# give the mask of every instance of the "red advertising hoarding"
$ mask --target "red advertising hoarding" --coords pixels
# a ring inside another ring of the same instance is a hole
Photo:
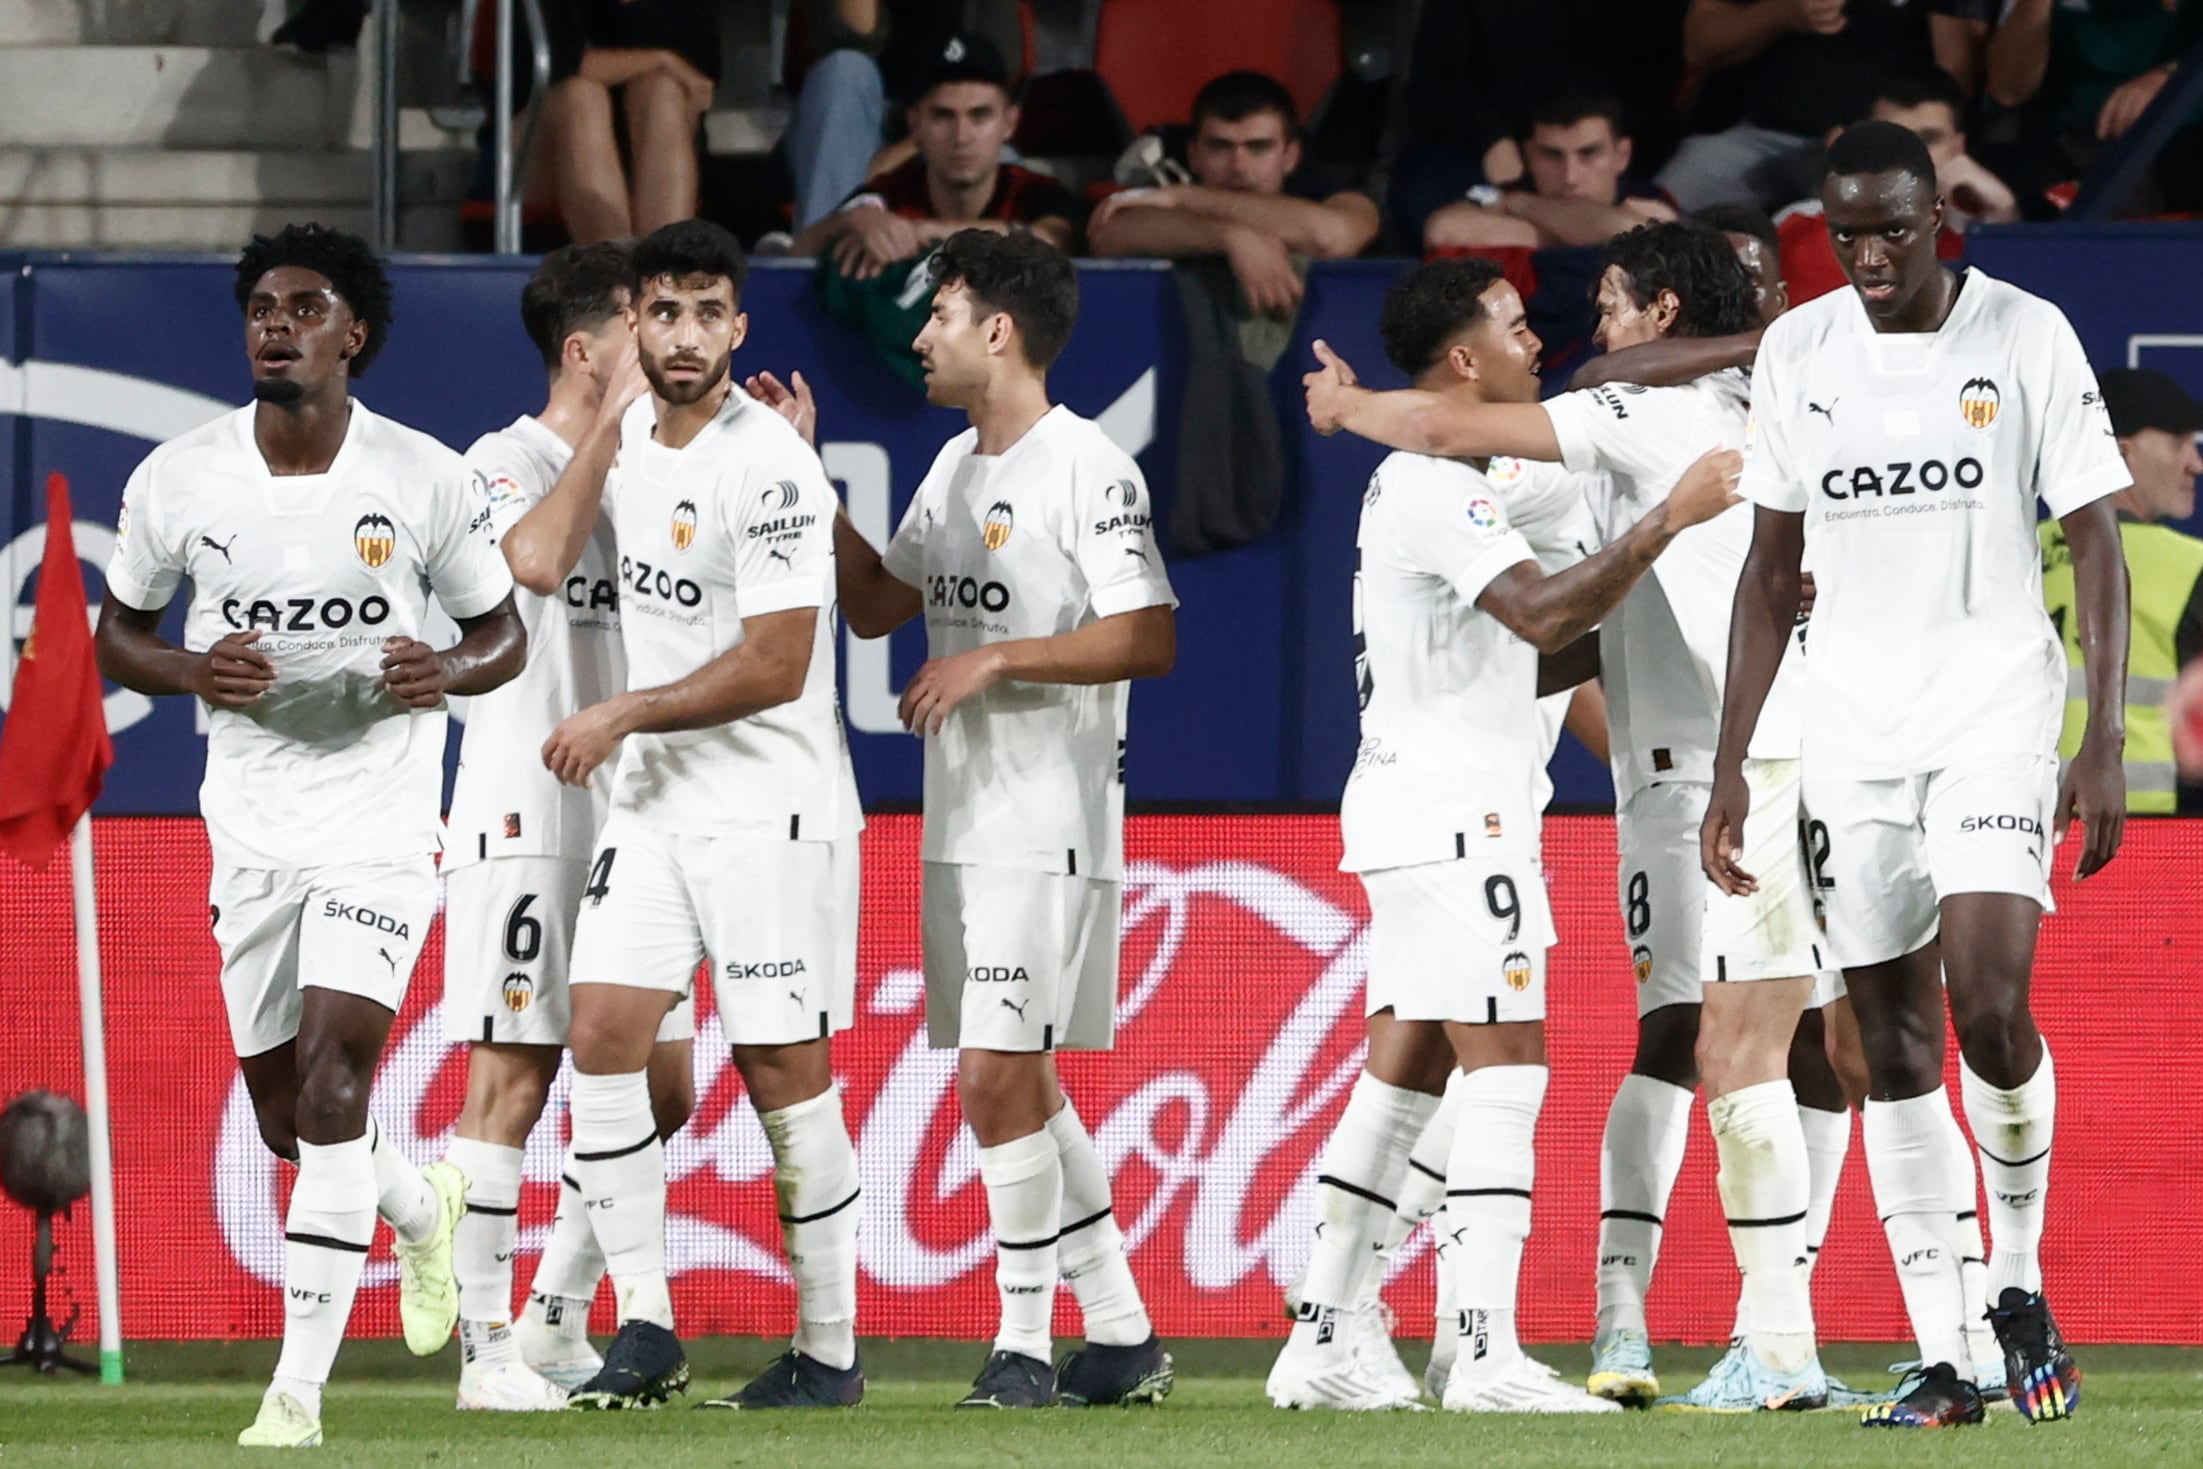
[[[1281,1332],[1280,1292],[1309,1249],[1313,1163],[1357,1068],[1365,907],[1355,880],[1336,872],[1337,828],[1332,818],[1242,815],[1137,817],[1129,824],[1119,1042],[1113,1054],[1063,1058],[1065,1080],[1111,1169],[1137,1276],[1166,1337]],[[2203,1207],[2203,1171],[2188,1165],[2202,1038],[2202,822],[2138,821],[2113,869],[2084,886],[2061,880],[2035,976],[2035,1009],[2056,1053],[2062,1106],[2044,1259],[2063,1327],[2077,1340],[2191,1343],[2203,1326],[2203,1272],[2188,1241]],[[196,820],[112,818],[97,823],[125,1336],[135,1339],[272,1336],[280,1330],[280,1222],[290,1171],[262,1149],[229,1052],[207,919],[208,853]],[[880,817],[867,832],[857,1028],[837,1042],[837,1067],[863,1182],[861,1333],[979,1337],[994,1323],[991,1253],[974,1145],[955,1112],[952,1055],[925,1048],[919,958],[916,817]],[[1616,912],[1612,820],[1554,818],[1546,836],[1558,933],[1548,1013],[1553,1079],[1540,1131],[1534,1233],[1524,1267],[1522,1327],[1530,1339],[1585,1339],[1592,1325],[1599,1139],[1608,1100],[1632,1050],[1634,983]],[[792,1323],[792,1291],[780,1262],[767,1147],[727,1059],[708,995],[699,997],[698,1114],[670,1148],[669,1256],[683,1333],[780,1334]],[[0,1098],[36,1086],[82,1095],[66,862],[36,877],[10,866],[0,882],[0,988],[11,1036],[0,1052]],[[462,1098],[464,1055],[443,1039],[440,928],[431,936],[378,1081],[374,1105],[387,1133],[421,1161],[440,1153]],[[1728,1334],[1736,1280],[1698,1120],[1649,1304],[1656,1338],[1711,1342]],[[1824,1336],[1897,1340],[1908,1333],[1856,1144],[1814,1288]],[[553,1211],[564,1081],[529,1153],[518,1276],[524,1285]],[[31,1221],[12,1207],[0,1214],[0,1326],[23,1317]],[[1428,1332],[1430,1262],[1420,1238],[1405,1251],[1390,1292],[1406,1331]],[[91,1238],[84,1210],[62,1228],[62,1294],[93,1314]],[[395,1333],[395,1272],[382,1232],[354,1330]],[[1058,1329],[1077,1328],[1067,1291]]]

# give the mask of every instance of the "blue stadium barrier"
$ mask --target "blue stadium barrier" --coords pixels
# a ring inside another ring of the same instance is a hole
[[[1358,492],[1382,451],[1358,440],[1314,436],[1297,414],[1297,379],[1316,335],[1334,342],[1371,382],[1394,383],[1375,338],[1379,304],[1399,262],[1346,262],[1315,268],[1293,347],[1276,375],[1292,477],[1278,524],[1251,546],[1171,565],[1182,606],[1177,671],[1137,690],[1127,789],[1134,802],[1307,806],[1334,803],[1355,743],[1348,593]],[[3,702],[31,604],[48,472],[68,475],[91,595],[98,597],[123,481],[152,444],[242,400],[249,382],[226,257],[17,255],[0,257],[0,445],[10,478],[0,505],[0,586],[16,609],[0,672]],[[459,447],[541,404],[542,372],[518,324],[517,297],[529,264],[475,257],[404,257],[393,264],[398,317],[388,349],[359,387],[363,402]],[[802,369],[820,396],[822,450],[861,524],[883,537],[961,415],[927,406],[854,332],[824,315],[805,265],[761,261],[745,297],[753,328],[737,371]],[[2064,304],[2099,369],[2134,362],[2166,370],[2203,394],[2203,277],[2194,271],[2203,228],[2113,225],[2070,230],[1990,230],[1976,238],[1972,256],[1988,270]],[[1178,306],[1165,269],[1147,263],[1082,263],[1083,320],[1053,378],[1057,395],[1138,455],[1166,518],[1172,505],[1183,357]],[[118,690],[107,701],[119,757],[98,809],[105,814],[191,813],[205,751],[197,710],[185,699],[152,703]],[[871,805],[915,803],[921,774],[916,742],[893,728],[894,694],[922,660],[922,633],[911,627],[886,647],[844,644],[844,691],[860,787]],[[1594,809],[1612,801],[1606,772],[1569,738],[1554,768],[1559,804]]]

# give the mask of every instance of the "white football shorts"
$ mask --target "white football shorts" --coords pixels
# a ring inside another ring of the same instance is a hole
[[[1745,759],[1742,768],[1751,801],[1743,835],[1742,868],[1758,880],[1755,893],[1731,897],[1708,881],[1702,974],[1708,982],[1735,982],[1812,976],[1815,980],[1815,1007],[1844,992],[1821,927],[1816,901],[1815,849],[1827,833],[1809,829],[1801,799],[1802,762],[1797,759]]]
[[[1698,782],[1672,782],[1647,787],[1633,794],[1618,812],[1617,835],[1619,854],[1618,897],[1635,980],[1638,1017],[1675,1004],[1700,1004],[1705,912],[1713,886],[1705,877],[1700,859],[1699,836],[1710,788]]]
[[[571,1010],[567,983],[578,911],[591,864],[556,856],[510,855],[470,863],[445,874],[444,1015],[447,1037],[453,1044],[485,1043],[560,1046],[567,1044]],[[667,1013],[657,1036],[662,1043],[694,1039],[694,1006],[686,998]]]
[[[1939,933],[1939,902],[1953,895],[1978,892],[2009,893],[2036,901],[2046,913],[2054,910],[2049,881],[2059,764],[2054,756],[1991,755],[1932,772],[1885,780],[1817,779],[1807,770],[1803,794],[1813,817],[1827,826],[1828,852],[1821,866],[1828,937],[1835,961],[1849,968],[1879,963],[1916,951]]]
[[[1365,1014],[1390,1009],[1399,1020],[1498,1023],[1540,1021],[1544,1018],[1547,953],[1556,939],[1547,896],[1536,861],[1527,858],[1465,858],[1360,873],[1370,907]]]
[[[222,986],[236,1056],[260,1055],[297,1038],[304,985],[357,995],[396,1013],[402,1005],[413,968],[436,910],[436,871],[433,857],[425,856],[318,868],[278,870],[215,866],[208,896],[213,933],[222,955]]]
[[[1016,1053],[1112,1048],[1118,980],[1121,897],[1119,882],[1027,869],[927,861],[923,864],[922,907],[928,1041],[934,1049],[974,1049]]]
[[[763,832],[713,836],[659,833],[626,813],[615,812],[599,835],[597,853],[584,883],[571,969],[572,984],[603,983],[664,990],[689,998],[698,964],[708,953],[720,1025],[730,1045],[772,1046],[821,1039],[848,1028],[853,1019],[859,891],[859,858],[856,837],[811,842]]]

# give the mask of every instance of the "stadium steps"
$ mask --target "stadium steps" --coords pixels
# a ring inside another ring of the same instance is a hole
[[[0,180],[0,246],[234,249],[254,232],[308,216],[354,230],[369,228],[373,196],[371,71],[357,52],[312,59],[258,43],[286,8],[279,0],[0,0]],[[440,128],[426,107],[406,107],[401,114],[401,244],[417,250],[455,247],[458,212],[473,163],[472,138]],[[408,5],[408,28],[419,45],[435,46],[434,17],[418,18]]]

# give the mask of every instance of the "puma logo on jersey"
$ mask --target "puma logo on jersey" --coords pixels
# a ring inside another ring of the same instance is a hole
[[[386,963],[392,975],[394,976],[396,967],[396,961],[387,948],[378,948],[378,954]]]
[[[218,542],[206,535],[200,536],[200,545],[223,555],[226,564],[234,565],[231,553],[231,548],[238,536],[234,533],[227,543]]]
[[[767,553],[769,559],[792,565],[792,555],[788,551],[776,548],[770,548]]]
[[[1148,562],[1148,555],[1144,549],[1136,547],[1127,547],[1122,549],[1125,555],[1138,559],[1144,564]]]
[[[1011,1009],[1018,1017],[1022,1023],[1025,1018],[1025,1012],[1030,1003],[1029,999],[1022,1001],[1013,1001],[1006,997],[1001,997],[1000,1002],[1003,1007]]]
[[[1809,413],[1818,413],[1827,419],[1832,428],[1833,424],[1833,408],[1841,400],[1838,398],[1832,398],[1829,405],[1825,406],[1809,401],[1807,406]]]

